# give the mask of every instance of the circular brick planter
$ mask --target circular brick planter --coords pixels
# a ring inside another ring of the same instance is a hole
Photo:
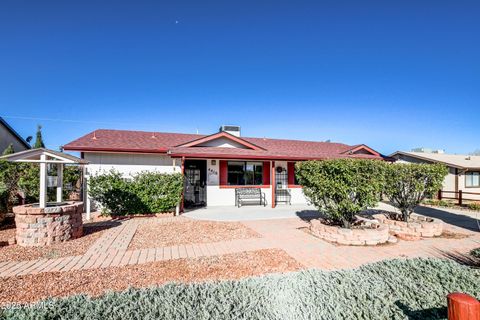
[[[388,242],[390,237],[388,227],[384,225],[379,225],[378,228],[367,228],[349,229],[336,226],[332,226],[324,224],[318,219],[314,219],[310,221],[310,230],[312,234],[322,239],[332,242],[344,245],[355,245],[359,246],[368,245],[372,246]]]
[[[408,222],[395,220],[389,218],[383,214],[377,214],[372,216],[379,221],[379,222],[388,226],[390,230],[390,233],[396,236],[401,239],[406,240],[417,240],[423,237],[429,237],[440,236],[443,231],[443,221],[439,220],[440,219],[431,218],[415,214],[411,214],[411,221]]]
[[[66,241],[81,237],[83,233],[83,224],[82,220],[83,206],[83,202],[68,202],[58,206],[53,206],[45,208],[39,208],[32,204],[14,207],[13,212],[15,213],[16,233],[16,239],[18,245],[25,246],[43,246]]]

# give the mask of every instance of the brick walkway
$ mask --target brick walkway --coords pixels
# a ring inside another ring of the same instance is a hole
[[[391,258],[412,257],[445,257],[447,253],[458,252],[463,253],[480,246],[480,233],[446,225],[446,229],[454,232],[468,234],[466,238],[458,239],[438,238],[415,241],[400,241],[396,244],[371,247],[341,246],[332,244],[314,237],[306,231],[308,223],[298,218],[287,219],[244,221],[243,224],[259,233],[263,237],[210,243],[202,243],[135,250],[128,250],[129,245],[140,223],[148,223],[149,218],[125,220],[105,232],[88,250],[84,255],[66,257],[55,259],[41,259],[29,261],[20,261],[0,262],[0,277],[43,273],[41,272],[67,271],[113,267],[140,264],[157,261],[186,258],[195,258],[273,248],[282,249],[307,268],[314,267],[328,270],[357,267],[363,264]],[[161,222],[181,221],[188,218],[182,217],[162,218]]]
[[[398,243],[378,246],[348,246],[336,245],[316,238],[309,234],[307,229],[308,223],[298,219],[282,219],[280,220],[267,220],[249,221],[243,222],[246,226],[254,230],[273,243],[276,248],[282,249],[307,268],[318,268],[330,270],[349,268],[354,268],[364,264],[387,259],[413,257],[445,257],[450,253],[466,253],[475,248],[480,247],[480,232],[474,232],[445,224],[445,229],[452,232],[465,234],[469,236],[461,239],[437,238],[426,238],[416,241],[399,241]]]
[[[92,245],[84,255],[66,257],[55,259],[42,259],[27,261],[13,261],[0,263],[0,277],[5,277],[30,274],[36,274],[44,272],[83,270],[140,264],[156,261],[187,258],[196,258],[258,250],[272,248],[272,244],[265,238],[256,238],[207,243],[203,243],[131,250],[127,250],[139,223],[148,223],[147,219],[134,219],[121,221],[119,225],[108,230]],[[185,220],[182,216],[174,218],[163,218],[160,223]]]

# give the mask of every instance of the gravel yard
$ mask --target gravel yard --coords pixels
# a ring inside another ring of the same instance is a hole
[[[0,262],[7,261],[12,261],[33,260],[43,258],[54,258],[84,254],[88,249],[102,234],[104,230],[110,228],[111,224],[106,223],[105,225],[98,226],[93,226],[90,224],[84,224],[84,235],[80,238],[65,242],[43,247],[24,247],[17,245],[6,246],[8,240],[16,235],[14,225],[3,226],[0,230]]]
[[[0,225],[0,253],[2,247],[8,245],[8,241],[15,236],[15,226],[14,222],[12,218],[8,218],[1,224]]]
[[[195,259],[181,259],[130,266],[68,272],[56,272],[14,277],[2,278],[0,282],[0,305],[4,306],[13,303],[27,303],[53,297],[67,296],[82,293],[94,296],[98,296],[108,290],[119,291],[132,287],[141,288],[173,281],[186,282],[196,282],[208,280],[227,279],[236,279],[269,273],[280,273],[302,269],[301,265],[283,251],[275,249],[276,250],[263,250]]]
[[[176,221],[162,222],[162,218],[149,218],[149,220],[139,225],[128,249],[139,249],[169,246],[182,244],[205,243],[260,237],[260,235],[239,222],[224,222],[204,221],[185,219],[179,219]]]

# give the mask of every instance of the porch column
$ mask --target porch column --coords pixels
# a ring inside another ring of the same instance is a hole
[[[83,179],[83,187],[84,193],[83,191],[84,197],[83,196],[84,206],[84,210],[86,214],[86,220],[90,220],[91,218],[90,198],[88,192],[88,188],[87,171],[87,167],[84,165],[82,169]]]
[[[45,153],[40,156],[40,180],[39,201],[39,207],[41,208],[45,208],[47,203],[47,165],[46,161],[47,161]]]
[[[275,205],[275,161],[271,161],[271,190],[272,198],[271,207],[274,208],[275,208],[276,203]]]
[[[180,207],[180,212],[184,213],[184,195],[185,183],[184,181],[184,185],[182,189],[182,193]],[[185,168],[184,170],[185,162],[185,157],[182,157],[181,160],[181,173],[183,178],[184,178],[184,174]]]
[[[58,163],[57,166],[57,180],[56,197],[56,201],[58,202],[62,202],[62,197],[63,197],[62,193],[63,189],[63,169],[64,165],[60,163]]]

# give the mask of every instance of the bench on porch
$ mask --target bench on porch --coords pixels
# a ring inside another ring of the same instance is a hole
[[[235,191],[235,205],[239,208],[245,203],[253,203],[251,202],[258,203],[260,205],[266,206],[266,200],[265,193],[262,192],[260,188],[236,188]]]

